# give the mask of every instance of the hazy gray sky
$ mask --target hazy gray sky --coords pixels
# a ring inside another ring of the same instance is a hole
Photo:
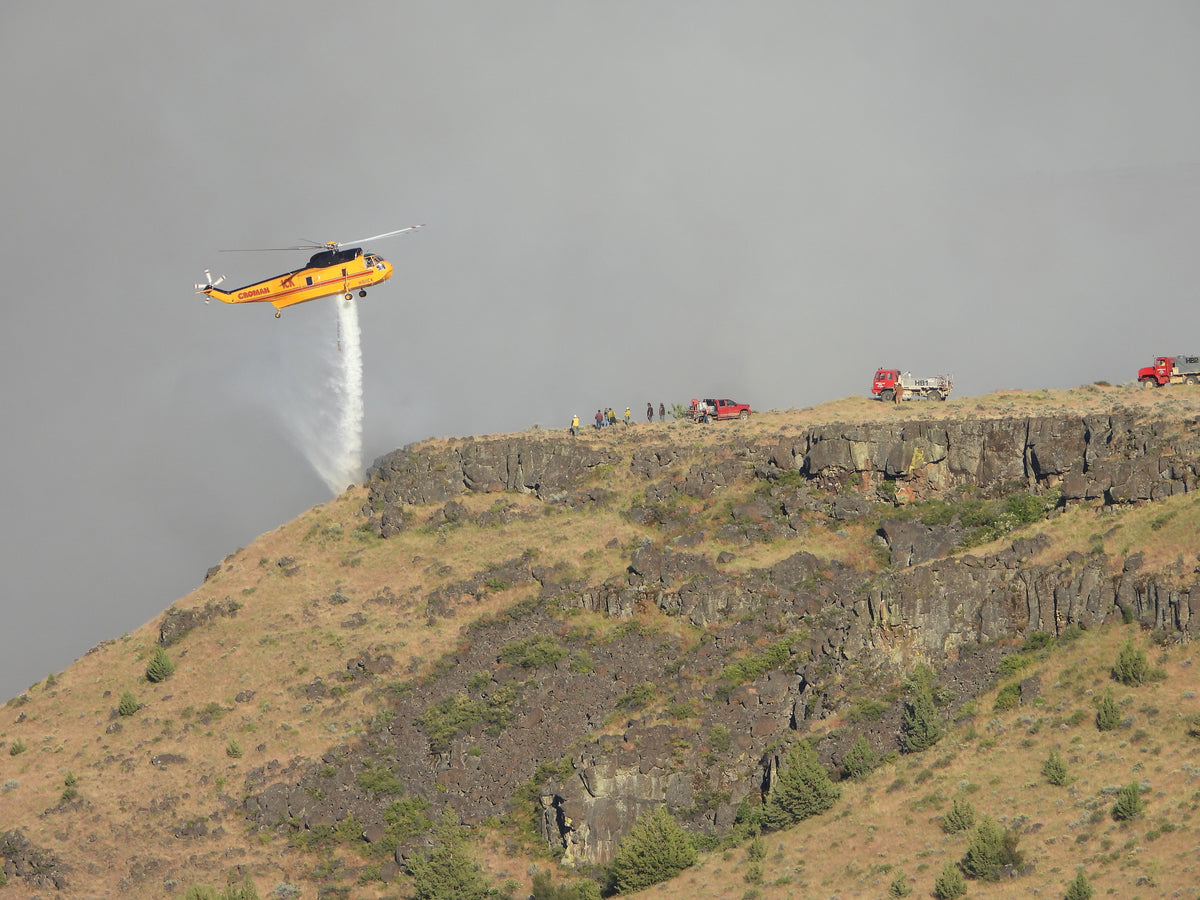
[[[865,391],[877,364],[956,374],[960,393],[1128,379],[1157,352],[1200,352],[1194,327],[1200,226],[1200,4],[1185,2],[640,2],[48,3],[0,4],[4,139],[0,144],[0,262],[6,275],[0,559],[0,697],[11,696],[105,640],[143,623],[199,583],[207,566],[329,495],[291,436],[290,423],[320,411],[322,370],[336,336],[332,300],[291,308],[206,306],[191,291],[206,266],[240,284],[300,265],[305,254],[218,255],[219,248],[356,238],[424,221],[427,229],[373,247],[396,264],[396,276],[362,302],[367,460],[423,437],[567,425],[572,413],[728,394],[763,409],[801,406]]]

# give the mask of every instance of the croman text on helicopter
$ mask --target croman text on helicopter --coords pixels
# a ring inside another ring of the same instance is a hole
[[[348,301],[352,298],[354,290],[358,290],[360,297],[365,297],[367,288],[386,281],[393,273],[393,265],[375,253],[364,253],[361,247],[344,248],[352,244],[361,244],[415,230],[424,226],[414,225],[402,229],[352,241],[342,242],[331,241],[322,245],[313,243],[283,248],[261,248],[262,251],[295,250],[317,250],[305,267],[229,291],[218,290],[217,286],[225,280],[225,274],[213,281],[209,270],[205,269],[206,283],[195,285],[196,293],[206,296],[206,304],[211,297],[230,304],[268,302],[276,308],[275,317],[279,318],[284,308],[328,296],[343,294]],[[261,252],[253,250],[221,252]]]

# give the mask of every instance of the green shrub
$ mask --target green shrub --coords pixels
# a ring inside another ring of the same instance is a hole
[[[27,745],[19,738],[13,741],[9,748],[9,756],[15,756],[21,754],[27,749]]]
[[[1129,640],[1124,644],[1119,652],[1118,658],[1111,671],[1112,679],[1129,686],[1139,686],[1145,683],[1149,678],[1150,669],[1145,651],[1134,645],[1133,641]]]
[[[908,883],[906,876],[901,872],[898,873],[890,884],[888,890],[888,897],[897,899],[909,896],[912,892],[912,888]]]
[[[228,743],[225,751],[227,756],[232,759],[237,759],[242,757],[243,751],[239,742],[235,739],[231,739]]]
[[[125,691],[121,696],[118,707],[118,712],[120,716],[132,716],[138,712],[140,705],[133,693],[129,691]]]
[[[374,794],[402,795],[404,791],[403,783],[386,768],[377,768],[372,766],[357,774],[355,779],[357,784],[364,790]]]
[[[61,796],[61,802],[70,802],[78,797],[78,792],[77,787],[78,781],[77,777],[69,770],[64,779],[64,789]]]
[[[659,806],[652,812],[641,816],[620,844],[608,871],[613,888],[618,894],[634,891],[668,880],[696,862],[698,854],[691,836],[679,826],[665,806]]]
[[[1136,783],[1131,783],[1122,787],[1118,792],[1116,801],[1111,811],[1113,819],[1120,821],[1127,821],[1137,817],[1144,810],[1145,803],[1141,796],[1140,786]]]
[[[840,795],[840,789],[833,784],[824,768],[820,764],[812,747],[807,743],[801,742],[788,751],[773,788],[763,810],[763,825],[774,830],[785,828],[799,821],[821,813],[831,808]]]
[[[414,854],[408,861],[408,871],[413,880],[414,897],[418,900],[484,900],[498,896],[486,880],[479,865],[468,854],[461,839],[450,839],[443,834],[444,843],[426,852]]]
[[[510,642],[501,647],[497,657],[502,661],[523,668],[534,668],[553,664],[567,655],[568,651],[550,637],[538,635],[527,639]]]
[[[711,749],[715,752],[722,753],[726,752],[730,749],[732,740],[731,734],[728,728],[719,723],[713,726],[709,733],[708,739],[708,743]]]
[[[974,827],[976,818],[974,807],[968,800],[955,798],[951,810],[943,816],[941,826],[943,831],[949,834],[957,834],[968,830]]]
[[[1120,726],[1121,720],[1120,710],[1110,690],[1099,700],[1096,716],[1096,724],[1099,731],[1109,731],[1114,730]]]
[[[910,753],[919,752],[933,746],[944,735],[944,727],[934,702],[932,686],[932,674],[928,668],[923,666],[918,668],[911,680],[912,697],[907,703],[902,725],[901,742],[903,749]]]
[[[967,886],[963,874],[955,863],[947,862],[941,873],[935,880],[933,895],[940,900],[954,900],[965,895],[967,891]]]
[[[651,682],[643,682],[633,687],[616,701],[616,708],[627,711],[636,711],[644,709],[654,701],[657,691],[656,686]]]
[[[1066,785],[1070,779],[1067,767],[1060,754],[1055,750],[1051,750],[1047,759],[1043,765],[1041,772],[1050,784],[1058,786]]]
[[[795,642],[795,638],[788,638],[776,642],[753,655],[725,666],[721,677],[734,683],[735,685],[754,680],[769,671],[781,665],[788,660],[791,654],[791,649]]]
[[[1035,631],[1028,636],[1024,642],[1021,649],[1024,651],[1029,651],[1043,649],[1051,646],[1055,643],[1055,638],[1051,633],[1042,631]]]
[[[145,674],[146,679],[152,683],[160,683],[174,674],[175,666],[163,649],[159,648],[155,652],[147,666]]]
[[[863,734],[859,736],[843,757],[842,766],[845,776],[856,779],[863,778],[879,765],[880,761],[879,754],[873,750]]]
[[[1069,885],[1063,900],[1091,900],[1094,893],[1094,889],[1086,877],[1082,869],[1079,869],[1075,877]]]
[[[600,900],[601,894],[599,886],[594,882],[585,880],[569,884],[553,885],[549,871],[538,871],[533,876],[530,900]]]
[[[961,864],[962,870],[966,876],[987,881],[997,881],[1001,876],[1003,868],[1007,866],[1020,866],[1023,860],[1023,855],[1017,851],[1018,836],[1012,831],[1005,830],[990,818],[984,817],[978,824]]]
[[[998,692],[994,705],[994,711],[1006,711],[1016,708],[1019,702],[1021,694],[1020,683],[1014,682],[1007,685]]]

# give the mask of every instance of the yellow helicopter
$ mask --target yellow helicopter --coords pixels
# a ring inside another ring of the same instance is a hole
[[[348,245],[362,244],[416,230],[423,225],[414,225],[394,231],[346,242],[331,241],[324,244],[310,243],[292,247],[226,251],[220,252],[261,252],[291,250],[316,250],[305,267],[228,291],[217,290],[217,286],[226,279],[225,274],[213,281],[210,270],[205,269],[206,283],[195,285],[195,292],[205,296],[207,304],[212,297],[230,304],[268,302],[276,308],[275,318],[279,318],[284,308],[328,296],[344,294],[346,300],[352,299],[354,289],[364,298],[367,288],[385,282],[393,273],[393,265],[375,253],[365,253],[361,247]]]

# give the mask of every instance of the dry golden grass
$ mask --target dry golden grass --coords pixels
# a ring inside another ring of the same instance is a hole
[[[1018,848],[1032,867],[1030,874],[1000,883],[969,882],[969,896],[983,898],[1060,897],[1081,865],[1100,896],[1191,897],[1200,878],[1200,861],[1195,858],[1197,811],[1200,807],[1200,739],[1187,735],[1186,719],[1200,712],[1200,674],[1192,646],[1153,647],[1134,626],[1110,626],[1038,658],[1017,677],[1038,676],[1042,684],[1041,699],[1009,712],[993,712],[997,689],[980,696],[974,721],[957,727],[929,751],[887,763],[862,782],[843,782],[843,795],[833,809],[790,830],[765,836],[768,850],[756,896],[768,900],[789,898],[884,897],[898,872],[907,875],[915,897],[928,897],[945,862],[963,858],[970,834],[946,835],[939,822],[956,797],[970,800],[976,811],[1022,831]],[[744,848],[706,854],[698,865],[672,881],[637,894],[647,898],[740,897],[748,891]],[[1119,686],[1108,674],[1122,644],[1131,637],[1167,675],[1164,680],[1136,688]],[[1148,783],[1146,811],[1130,823],[1119,823],[1111,817],[1114,788],[1136,781]],[[1115,732],[1099,732],[1094,725],[1094,697],[1111,688],[1130,724]],[[1039,773],[1052,748],[1058,750],[1068,765],[1071,781],[1066,787],[1051,786]]]

